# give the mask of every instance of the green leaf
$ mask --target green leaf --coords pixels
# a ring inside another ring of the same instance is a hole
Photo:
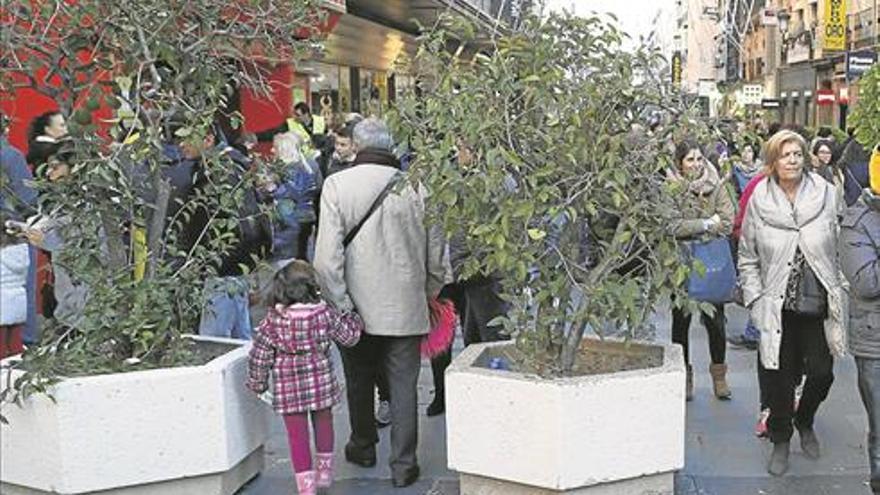
[[[546,232],[540,229],[532,228],[527,231],[529,236],[532,240],[539,241],[546,237]]]

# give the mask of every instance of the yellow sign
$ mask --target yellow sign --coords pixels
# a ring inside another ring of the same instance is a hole
[[[682,73],[682,59],[681,52],[677,51],[673,53],[671,62],[672,78],[672,83],[676,85],[681,83]]]
[[[847,25],[847,4],[846,0],[824,0],[825,4],[823,33],[824,37],[824,49],[830,51],[842,51],[846,50]]]

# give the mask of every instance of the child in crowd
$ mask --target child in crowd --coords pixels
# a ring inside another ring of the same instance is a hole
[[[271,386],[273,409],[282,415],[287,429],[292,461],[299,495],[314,495],[317,488],[330,487],[333,479],[333,422],[331,408],[340,401],[340,388],[336,380],[330,354],[332,340],[344,346],[354,346],[359,340],[365,324],[356,313],[341,313],[322,300],[314,269],[306,261],[294,260],[279,270],[275,276],[269,302],[269,312],[257,330],[249,357],[247,386],[256,393],[263,393],[270,387],[269,374],[271,370],[273,380]],[[313,467],[310,447],[309,416],[314,430],[317,456]]]

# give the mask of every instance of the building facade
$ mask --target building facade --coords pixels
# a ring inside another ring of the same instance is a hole
[[[878,14],[877,0],[767,0],[763,8],[754,14],[743,47],[743,82],[750,84],[760,84],[764,86],[766,98],[778,101],[778,107],[767,111],[766,119],[816,128],[823,126],[846,128],[846,119],[852,105],[856,103],[859,77],[876,57],[878,42],[877,20]]]

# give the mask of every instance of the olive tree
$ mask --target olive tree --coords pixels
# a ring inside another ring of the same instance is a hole
[[[856,137],[860,143],[869,149],[880,144],[880,64],[876,64],[861,79],[859,85],[859,96],[858,103],[852,115],[852,122],[856,130]]]
[[[433,218],[451,236],[462,235],[470,254],[459,277],[493,273],[503,284],[503,298],[510,302],[510,311],[498,320],[515,339],[527,368],[550,375],[578,372],[577,358],[584,334],[590,329],[604,336],[611,330],[631,337],[644,327],[658,299],[677,293],[679,304],[687,304],[681,288],[690,271],[667,227],[674,203],[663,171],[671,164],[670,144],[675,137],[703,135],[708,129],[689,113],[669,83],[668,66],[656,47],[633,41],[634,48],[624,48],[628,38],[605,18],[553,14],[546,18],[530,17],[483,48],[470,60],[458,58],[457,45],[473,42],[471,27],[449,20],[422,37],[420,48],[410,66],[420,83],[417,93],[399,101],[392,120],[398,134],[416,152],[410,176],[428,187],[434,207]],[[664,115],[665,125],[649,128],[649,116]]]
[[[41,213],[66,217],[61,233],[65,246],[52,261],[89,289],[86,305],[74,326],[48,324],[39,345],[27,348],[19,365],[26,373],[4,392],[4,398],[18,400],[55,382],[59,377],[191,364],[196,358],[192,344],[181,336],[194,330],[202,303],[202,283],[217,270],[219,257],[235,243],[242,195],[252,178],[248,172],[230,182],[230,159],[216,148],[205,150],[200,165],[209,185],[182,204],[169,204],[172,191],[163,169],[170,162],[166,147],[171,141],[200,145],[208,134],[218,134],[218,121],[229,131],[242,122],[233,97],[242,88],[268,96],[268,75],[274,63],[291,62],[313,47],[324,15],[314,0],[153,0],[145,2],[110,0],[45,1],[9,0],[2,5],[2,91],[8,93],[24,85],[52,98],[71,119],[71,138],[66,160],[72,167],[69,177],[50,184],[43,170],[37,170]],[[181,228],[198,209],[207,213],[208,221],[194,245],[182,250]],[[166,215],[172,207],[179,213]]]

